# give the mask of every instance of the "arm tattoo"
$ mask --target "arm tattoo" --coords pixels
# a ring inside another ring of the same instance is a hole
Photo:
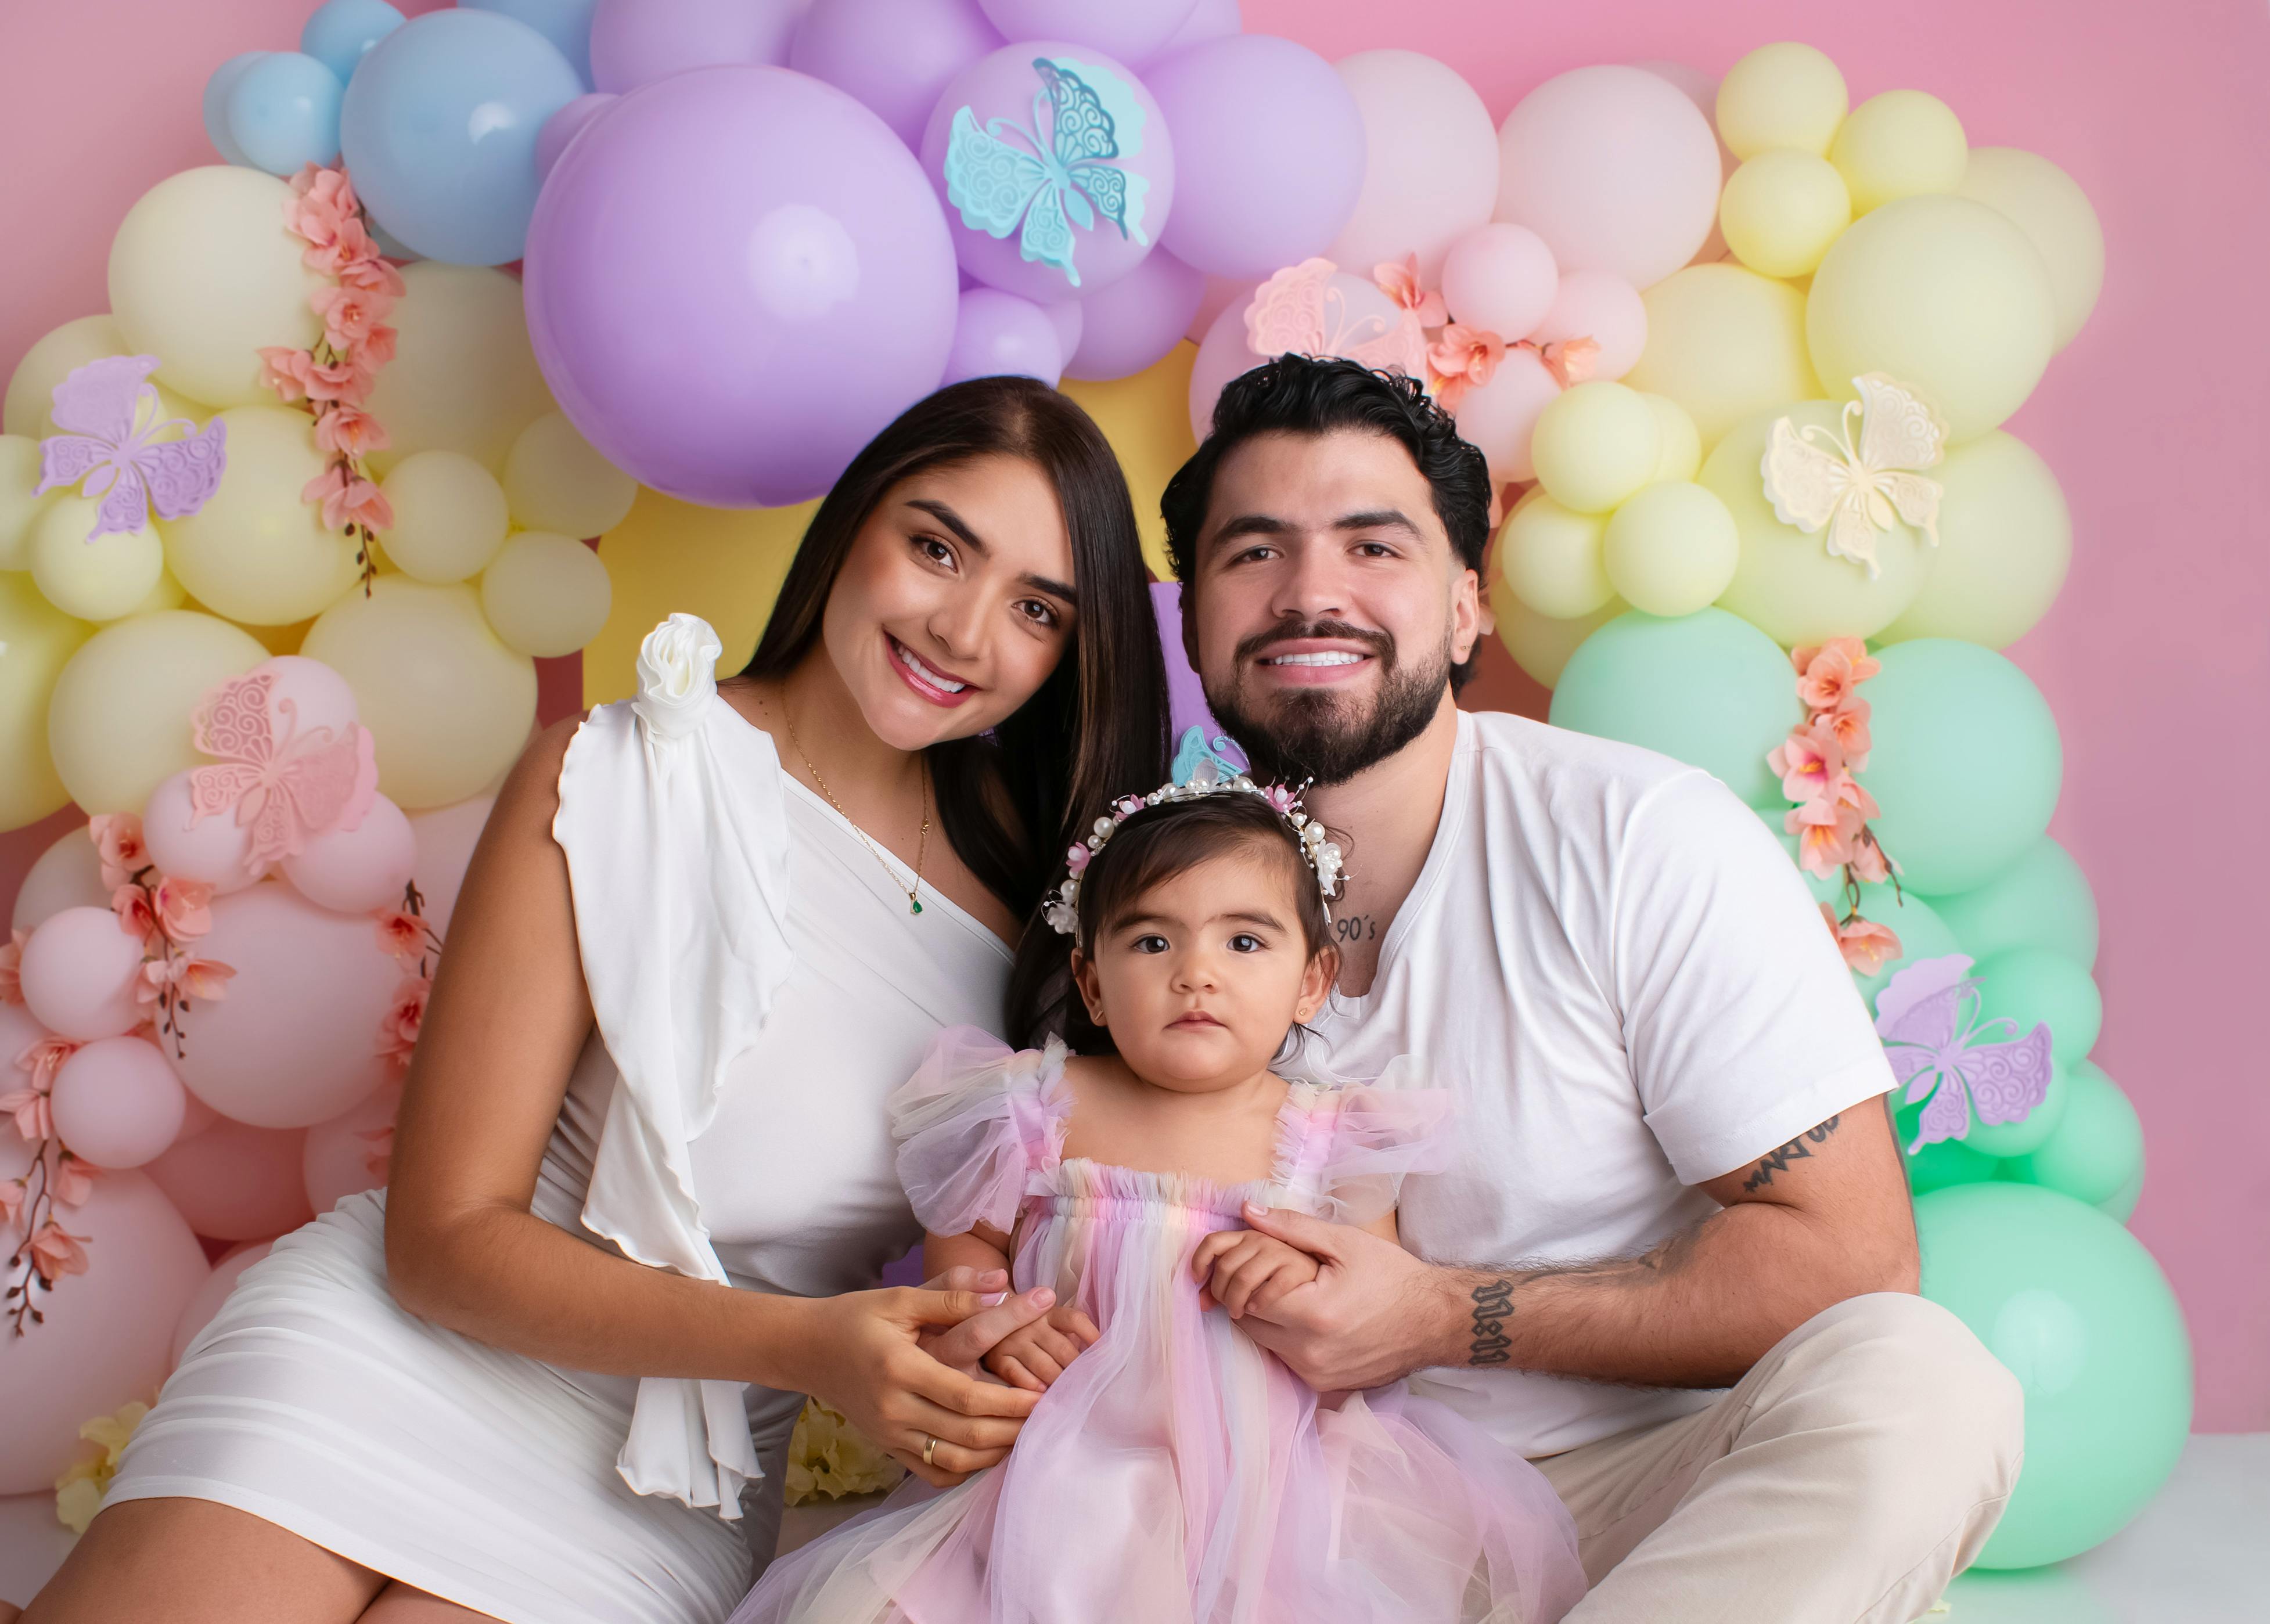
[[[1504,1322],[1511,1317],[1513,1280],[1497,1277],[1475,1287],[1471,1292],[1473,1339],[1468,1350],[1470,1365],[1480,1366],[1503,1364],[1510,1359],[1510,1339],[1503,1334]]]
[[[1795,1161],[1812,1158],[1813,1153],[1808,1145],[1821,1145],[1837,1130],[1842,1114],[1830,1117],[1764,1157],[1743,1185],[1744,1193],[1752,1193],[1771,1183],[1775,1174],[1786,1171]]]

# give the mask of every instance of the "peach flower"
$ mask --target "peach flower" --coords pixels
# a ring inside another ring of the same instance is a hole
[[[322,502],[322,519],[327,528],[344,531],[352,523],[381,530],[392,528],[395,522],[392,508],[376,484],[355,474],[343,463],[334,463],[302,489],[302,501]]]
[[[378,419],[359,407],[340,403],[321,415],[315,423],[315,438],[319,448],[333,456],[360,457],[387,448],[390,442],[387,432]]]
[[[93,1192],[93,1186],[102,1169],[66,1150],[59,1158],[54,1170],[55,1179],[53,1189],[56,1200],[63,1205],[75,1207],[84,1205]]]
[[[30,1087],[43,1094],[51,1088],[55,1075],[61,1066],[81,1045],[75,1041],[51,1035],[35,1042],[16,1057],[15,1064],[30,1074]]]
[[[1598,342],[1590,337],[1580,337],[1564,340],[1548,342],[1541,345],[1523,345],[1535,348],[1542,363],[1563,389],[1591,379],[1596,371],[1600,347]]]
[[[63,1230],[55,1220],[49,1219],[33,1237],[29,1244],[32,1263],[43,1282],[50,1286],[62,1276],[85,1273],[89,1264],[83,1245],[90,1237],[73,1235]]]
[[[1852,871],[1863,883],[1880,884],[1888,879],[1890,871],[1887,856],[1872,833],[1864,832],[1855,845],[1849,864]]]
[[[314,294],[309,302],[324,324],[325,338],[334,350],[343,352],[367,341],[382,320],[393,300],[367,290],[345,285],[323,288]]]
[[[105,886],[115,889],[151,863],[139,817],[131,813],[97,815],[90,819],[89,833],[98,851]]]
[[[352,358],[330,363],[318,362],[310,352],[264,345],[258,352],[263,362],[261,382],[275,390],[287,404],[304,400],[338,402],[358,406],[367,398],[373,382],[370,367]]]
[[[160,923],[148,892],[137,884],[121,884],[113,893],[111,905],[122,931],[143,942],[146,949],[159,934]]]
[[[373,258],[342,266],[338,274],[340,284],[393,300],[397,300],[406,294],[406,283],[398,270],[383,259]]]
[[[1836,927],[1838,946],[1849,968],[1863,975],[1872,975],[1901,956],[1902,947],[1896,934],[1885,925],[1856,916]]]
[[[1827,724],[1842,748],[1848,770],[1858,771],[1865,769],[1872,742],[1868,722],[1872,709],[1867,701],[1854,699],[1835,710],[1824,713],[1820,719]]]
[[[1850,636],[1834,638],[1817,647],[1801,647],[1792,650],[1792,663],[1799,676],[1798,693],[1810,710],[1835,711],[1854,699],[1853,690],[1857,684],[1880,672],[1881,663],[1867,655],[1862,640]]]
[[[390,1155],[396,1135],[396,1125],[389,1123],[381,1127],[357,1131],[356,1137],[366,1142],[363,1160],[366,1171],[372,1176],[384,1181],[390,1172]]]
[[[207,935],[211,927],[210,904],[214,892],[211,884],[167,876],[160,879],[152,899],[159,923],[167,938],[180,945]]]
[[[1838,781],[1847,776],[1843,747],[1833,729],[1816,720],[1793,729],[1786,739],[1768,755],[1768,765],[1780,778],[1786,798],[1803,805],[1831,795]]]
[[[397,986],[389,1007],[382,1020],[375,1051],[398,1069],[406,1066],[419,1038],[431,989],[431,979],[424,975],[407,975]]]
[[[313,243],[302,253],[302,263],[327,277],[340,278],[347,269],[380,258],[380,250],[359,216],[341,219],[331,235],[326,241]]]
[[[53,1136],[54,1130],[50,1098],[45,1086],[35,1084],[32,1086],[19,1088],[0,1095],[0,1116],[12,1116],[17,1133],[28,1143],[35,1143]]]
[[[422,956],[427,944],[427,928],[421,917],[400,909],[380,909],[375,915],[378,942],[382,951],[397,959],[414,960]]]
[[[1374,267],[1373,278],[1376,286],[1398,306],[1413,314],[1421,327],[1443,326],[1448,319],[1447,307],[1441,292],[1421,288],[1415,251],[1401,263],[1384,263]]]
[[[1435,397],[1444,410],[1455,412],[1467,389],[1487,383],[1506,354],[1506,345],[1496,333],[1451,322],[1426,352],[1430,369],[1435,374]]]
[[[18,1222],[27,1192],[27,1181],[20,1176],[0,1183],[0,1223],[12,1225]]]

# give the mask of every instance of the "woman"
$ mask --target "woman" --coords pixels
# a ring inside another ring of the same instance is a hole
[[[642,649],[640,698],[553,729],[534,744],[501,792],[468,876],[402,1109],[391,1189],[353,1198],[276,1246],[193,1346],[130,1447],[101,1514],[26,1620],[393,1624],[493,1616],[516,1624],[697,1624],[725,1617],[774,1542],[786,1435],[807,1391],[828,1401],[923,1477],[944,1485],[1003,1457],[1032,1398],[971,1377],[991,1343],[1047,1310],[1047,1294],[983,1306],[999,1277],[943,1281],[957,1290],[858,1290],[919,1235],[894,1175],[884,1104],[941,1025],[1000,1025],[1016,937],[1059,853],[1118,786],[1164,772],[1164,683],[1128,495],[1109,447],[1077,406],[1031,381],[995,377],[945,389],[892,424],[849,467],[813,519],[749,668],[714,685],[715,635],[691,616],[673,616]]]

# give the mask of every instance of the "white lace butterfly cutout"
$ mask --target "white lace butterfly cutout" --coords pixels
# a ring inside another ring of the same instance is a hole
[[[1866,566],[1872,581],[1881,575],[1875,551],[1877,535],[1902,521],[1920,529],[1932,546],[1938,544],[1937,520],[1943,486],[1917,471],[1941,462],[1947,427],[1916,394],[1886,375],[1873,372],[1853,380],[1860,398],[1844,404],[1836,434],[1816,425],[1799,429],[1786,415],[1774,421],[1761,466],[1765,493],[1778,519],[1812,535],[1827,530],[1827,552]],[[1856,413],[1861,421],[1857,446],[1851,432]]]

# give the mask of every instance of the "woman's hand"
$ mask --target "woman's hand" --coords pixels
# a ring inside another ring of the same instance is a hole
[[[1087,1315],[1072,1304],[1063,1304],[1004,1337],[983,1359],[984,1368],[1009,1385],[1036,1394],[1046,1391],[1081,1351],[1097,1341],[1100,1331]]]
[[[1202,1284],[1202,1306],[1221,1305],[1237,1320],[1250,1310],[1265,1314],[1292,1291],[1314,1282],[1320,1273],[1320,1260],[1309,1253],[1257,1230],[1220,1230],[1204,1238],[1194,1251],[1192,1271]]]

